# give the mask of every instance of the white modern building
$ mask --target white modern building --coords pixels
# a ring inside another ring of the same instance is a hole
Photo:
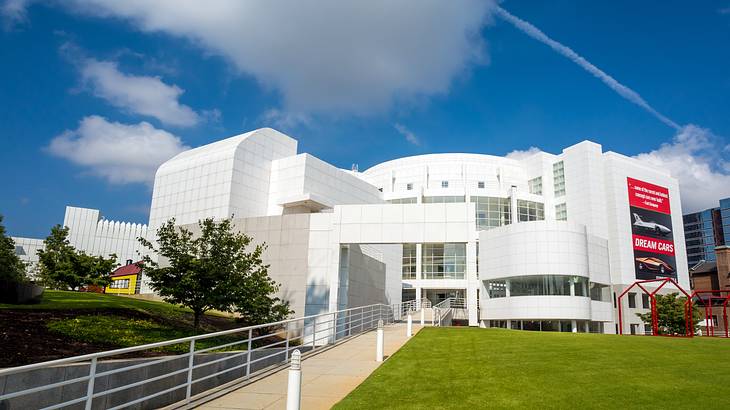
[[[541,152],[517,158],[475,154],[430,154],[391,160],[361,172],[340,169],[305,153],[297,153],[297,140],[267,127],[183,152],[160,166],[157,172],[152,197],[149,226],[107,222],[94,210],[68,208],[64,223],[70,228],[73,245],[93,253],[116,253],[120,260],[139,259],[135,237],[153,234],[156,227],[173,216],[178,224],[196,228],[199,219],[234,217],[236,228],[269,245],[264,256],[272,278],[281,284],[281,296],[291,301],[296,314],[312,314],[361,304],[427,298],[435,303],[450,297],[466,298],[470,325],[531,330],[617,332],[616,295],[639,278],[676,277],[681,286],[689,288],[678,182],[666,171],[613,152],[603,152],[600,145],[585,140],[555,155]],[[636,294],[627,295],[625,332],[644,332],[643,325],[633,313],[648,307]],[[670,226],[670,233],[639,232],[632,222],[636,212]]]

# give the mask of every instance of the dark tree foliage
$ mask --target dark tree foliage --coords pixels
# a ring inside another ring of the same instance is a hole
[[[211,217],[198,222],[200,234],[194,235],[191,230],[176,226],[173,218],[158,228],[156,244],[139,237],[141,244],[158,256],[159,264],[148,255],[143,258],[144,273],[149,278],[151,287],[167,301],[190,308],[194,314],[194,327],[198,329],[200,318],[206,311],[213,310],[239,313],[241,320],[248,324],[260,324],[284,319],[290,314],[289,303],[274,296],[280,286],[268,276],[268,265],[264,265],[261,257],[266,245],[256,245],[251,252],[246,251],[253,239],[242,233],[234,232],[230,218],[215,223]]]
[[[83,286],[106,286],[111,282],[110,273],[116,266],[116,255],[109,255],[109,259],[101,256],[92,256],[77,250],[67,240],[69,228],[56,225],[51,230],[50,234],[44,241],[44,249],[38,251],[39,261],[39,276],[43,284],[47,287],[57,289],[67,289],[76,290]]]
[[[25,265],[15,253],[15,244],[12,238],[6,235],[6,231],[4,226],[2,223],[4,217],[0,214],[0,281],[18,283],[23,282],[27,280],[26,276]]]
[[[681,297],[676,293],[661,295],[659,294],[655,295],[656,301],[658,325],[659,334],[668,335],[686,335],[685,310],[685,303],[688,299],[682,295]],[[644,323],[650,326],[652,325],[652,315],[650,311],[649,312],[637,315]],[[700,309],[693,309],[693,318],[694,330],[697,331],[697,323],[702,319]]]

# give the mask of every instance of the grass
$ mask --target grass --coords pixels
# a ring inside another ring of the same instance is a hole
[[[730,340],[699,338],[694,339],[514,331],[498,329],[456,328],[425,328],[382,365],[363,383],[337,405],[335,409],[388,408],[449,408],[453,409],[480,408],[695,408],[701,405],[720,406],[727,402],[727,387],[730,381]]]
[[[30,305],[20,305],[0,304],[0,312],[5,311],[16,316],[10,316],[9,325],[18,322],[17,326],[23,326],[17,321],[12,321],[13,317],[36,314],[52,334],[61,335],[71,340],[106,347],[126,347],[168,340],[233,328],[239,326],[230,315],[217,312],[209,312],[201,318],[200,329],[196,332],[193,328],[193,315],[190,309],[163,302],[153,301],[121,296],[93,293],[46,290],[41,303]],[[198,343],[198,349],[230,342],[244,338],[240,334],[207,339]],[[188,344],[179,344],[165,347],[158,350],[166,352],[183,352],[188,350]],[[32,343],[43,343],[43,340],[36,340]],[[48,346],[51,351],[55,346]]]
[[[128,347],[187,337],[196,335],[192,328],[176,327],[146,319],[125,317],[113,315],[82,315],[74,318],[50,321],[47,325],[49,330],[64,335],[73,339],[89,343],[112,343],[118,347]],[[240,334],[199,340],[196,346],[197,350],[244,339],[247,334]],[[183,353],[188,351],[190,346],[186,343],[166,346],[155,350],[170,353]],[[235,345],[228,350],[240,349],[243,345]]]

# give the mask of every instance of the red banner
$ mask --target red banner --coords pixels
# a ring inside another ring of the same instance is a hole
[[[673,241],[643,236],[634,234],[632,235],[633,241],[633,246],[634,250],[644,251],[653,253],[657,253],[672,256],[674,256],[674,250]]]
[[[670,214],[669,192],[667,188],[645,182],[631,178],[627,178],[628,183],[629,199],[629,205],[666,214]]]

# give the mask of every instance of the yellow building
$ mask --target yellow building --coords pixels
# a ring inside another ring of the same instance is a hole
[[[139,293],[139,283],[142,270],[138,263],[133,263],[129,259],[126,265],[118,268],[111,275],[111,283],[104,289],[104,293],[111,294],[117,294],[126,295]]]

